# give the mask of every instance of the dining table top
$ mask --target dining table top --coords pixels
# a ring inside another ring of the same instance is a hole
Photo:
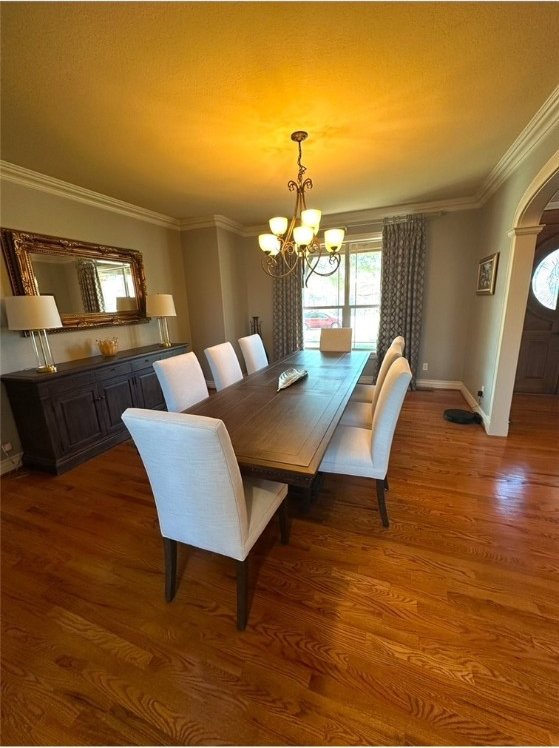
[[[280,481],[296,486],[309,487],[316,475],[329,441],[369,357],[371,351],[328,352],[312,349],[306,349],[294,353],[250,375],[203,400],[184,412],[222,419],[228,431],[242,472]],[[278,382],[280,374],[290,368],[307,370],[308,374],[287,388],[278,391]]]

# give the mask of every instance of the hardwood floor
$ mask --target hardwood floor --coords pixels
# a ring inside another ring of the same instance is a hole
[[[272,523],[256,547],[253,559],[253,600],[246,632],[236,631],[235,562],[194,549],[179,549],[179,587],[173,604],[164,603],[163,550],[150,491],[135,448],[126,443],[60,477],[13,474],[3,479],[2,540],[2,743],[7,744],[176,744],[307,745],[390,744],[471,745],[558,744],[559,736],[559,398],[519,395],[514,402],[509,439],[489,438],[479,425],[460,426],[443,420],[444,408],[465,406],[458,392],[409,392],[393,443],[388,500],[391,528],[381,527],[372,482],[327,475],[320,495],[306,516],[291,499],[291,545],[280,545],[278,524]]]

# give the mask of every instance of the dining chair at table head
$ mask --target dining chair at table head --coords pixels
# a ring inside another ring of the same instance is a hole
[[[216,388],[218,391],[242,379],[243,375],[237,356],[230,342],[225,342],[205,349],[205,354],[208,361]]]
[[[405,345],[405,339],[401,336],[397,336],[392,342],[384,357],[378,372],[375,384],[357,384],[351,396],[351,401],[373,402],[375,398],[375,389],[381,384],[388,369],[391,364],[395,359],[395,355],[397,351],[403,356]]]
[[[247,374],[251,374],[263,368],[268,365],[268,360],[261,337],[258,333],[240,338],[238,340],[245,362],[247,370]]]
[[[350,426],[338,425],[328,446],[318,471],[346,475],[368,477],[376,480],[377,499],[383,526],[388,527],[389,523],[385,500],[385,485],[393,437],[407,389],[411,380],[411,372],[407,360],[400,356],[392,364],[386,376],[373,414],[372,429]]]
[[[237,627],[243,629],[246,625],[248,613],[247,563],[249,552],[275,513],[279,509],[282,542],[288,543],[288,526],[283,502],[287,492],[286,484],[254,478],[242,478],[227,429],[221,420],[202,416],[129,408],[123,413],[123,419],[137,447],[146,470],[155,502],[165,553],[165,593],[167,602],[172,601],[176,591],[176,564],[177,542],[186,544],[233,558],[237,561]]]
[[[352,328],[348,327],[340,328],[321,328],[319,347],[321,351],[328,352],[347,352],[352,350]]]
[[[188,408],[209,396],[207,385],[200,365],[196,355],[192,352],[153,362],[153,366],[163,393],[168,411],[179,412]]]

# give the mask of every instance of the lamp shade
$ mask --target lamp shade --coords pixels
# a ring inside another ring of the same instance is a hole
[[[313,230],[308,226],[303,225],[294,228],[293,233],[293,237],[297,245],[305,247],[312,241],[314,234]]]
[[[62,327],[62,322],[53,296],[46,295],[44,296],[18,296],[6,297],[5,302],[8,328],[12,330],[38,330],[58,328]]]
[[[172,317],[176,316],[176,312],[173,297],[171,294],[147,294],[146,311],[147,317]]]
[[[277,216],[279,217],[274,217],[269,220],[270,229],[274,235],[278,236],[282,235],[287,231],[288,223],[288,219],[285,217],[281,217]]]
[[[321,216],[321,211],[317,209],[306,209],[301,212],[301,219],[302,225],[310,227],[316,235],[320,224]]]
[[[259,234],[259,245],[263,252],[270,256],[274,256],[278,254],[280,250],[281,246],[280,240],[273,234]]]
[[[325,230],[324,236],[325,240],[325,245],[328,252],[335,252],[340,249],[344,239],[345,233],[344,229],[336,228]]]

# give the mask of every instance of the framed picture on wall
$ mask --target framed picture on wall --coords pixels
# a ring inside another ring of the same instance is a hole
[[[499,253],[495,253],[480,260],[478,270],[476,294],[481,295],[494,295]]]

